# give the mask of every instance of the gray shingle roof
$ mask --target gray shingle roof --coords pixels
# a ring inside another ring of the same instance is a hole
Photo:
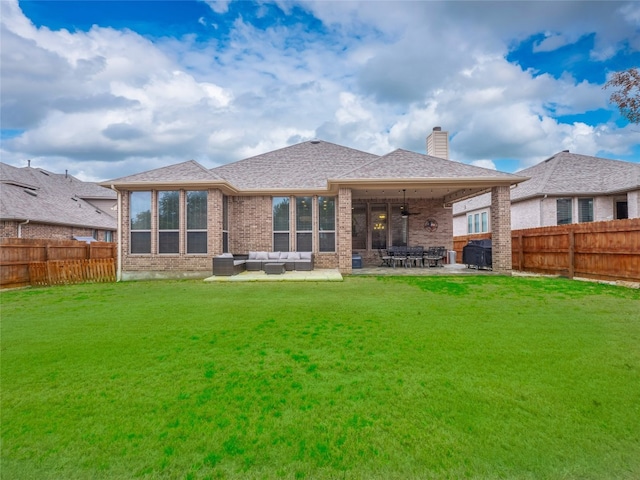
[[[196,183],[221,181],[221,177],[207,169],[197,162],[193,160],[184,162],[143,172],[136,174],[107,181],[100,183],[103,185],[112,184],[116,185],[147,184],[159,184],[175,182],[178,183],[187,183],[192,182]]]
[[[506,180],[517,180],[518,176],[457,162],[401,149],[396,150],[376,159],[361,167],[334,178],[351,179],[390,179],[394,178],[409,179],[447,179],[479,177],[496,178],[502,178]]]
[[[571,153],[567,152],[561,152],[540,163],[518,173],[532,178],[525,182],[512,192],[512,199],[516,200],[541,195],[587,195],[608,194],[633,190],[640,188],[640,164]]]
[[[359,167],[379,157],[372,154],[324,141],[314,140],[294,145],[218,167],[212,170],[240,190],[263,189],[323,189],[327,187],[327,179],[335,177]]]
[[[186,183],[217,184],[232,191],[248,192],[255,191],[267,191],[326,190],[340,183],[347,184],[354,180],[375,183],[376,179],[387,180],[416,180],[422,183],[444,178],[453,182],[457,179],[473,180],[482,179],[487,183],[516,183],[523,179],[514,175],[403,150],[397,150],[381,157],[377,155],[319,140],[312,140],[276,150],[207,170],[195,161],[186,162],[100,183],[105,186],[112,185],[123,187],[144,187]]]
[[[116,193],[91,182],[83,182],[70,175],[57,174],[30,167],[17,168],[0,162],[0,219],[29,220],[35,222],[60,224],[110,230],[116,230],[116,219],[107,211],[100,210],[83,199],[116,199]]]
[[[511,190],[511,198],[512,202],[545,195],[556,196],[605,195],[630,191],[640,189],[640,164],[635,163],[577,154],[562,151],[529,168],[517,172],[516,174],[531,178]],[[481,195],[463,202],[454,205],[454,214],[462,212],[464,204],[467,211],[486,207],[490,205],[490,195]]]

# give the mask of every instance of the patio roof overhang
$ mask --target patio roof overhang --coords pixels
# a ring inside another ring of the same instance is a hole
[[[497,186],[508,186],[515,185],[529,178],[511,176],[507,177],[466,177],[444,178],[400,178],[378,179],[328,179],[329,190],[336,190],[340,188],[351,188],[353,199],[377,197],[402,199],[406,194],[406,198],[441,199],[445,205],[472,197],[486,192]]]

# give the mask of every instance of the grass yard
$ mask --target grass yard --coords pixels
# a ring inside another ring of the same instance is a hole
[[[2,479],[56,479],[203,478],[256,479],[640,479],[640,291],[561,279],[467,276],[463,277],[351,277],[340,283],[270,283],[138,282],[29,289],[1,293],[1,389]]]

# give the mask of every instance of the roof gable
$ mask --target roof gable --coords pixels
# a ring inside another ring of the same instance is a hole
[[[177,184],[195,182],[195,183],[220,181],[221,177],[207,169],[197,162],[193,160],[188,161],[159,168],[124,177],[102,182],[103,185],[107,184],[120,185],[169,184],[173,183]]]

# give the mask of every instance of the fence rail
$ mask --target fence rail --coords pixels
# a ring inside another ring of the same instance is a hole
[[[575,224],[512,231],[512,265],[514,270],[574,277],[581,277],[607,280],[640,281],[640,218],[633,219]],[[462,262],[462,250],[469,240],[491,238],[491,233],[454,237],[454,245],[459,261]]]
[[[108,242],[93,242],[89,244],[84,242],[59,240],[35,239],[2,238],[0,242],[0,288],[11,288],[32,285],[50,285],[85,282],[106,282],[115,281],[116,276],[115,269],[116,245]]]

